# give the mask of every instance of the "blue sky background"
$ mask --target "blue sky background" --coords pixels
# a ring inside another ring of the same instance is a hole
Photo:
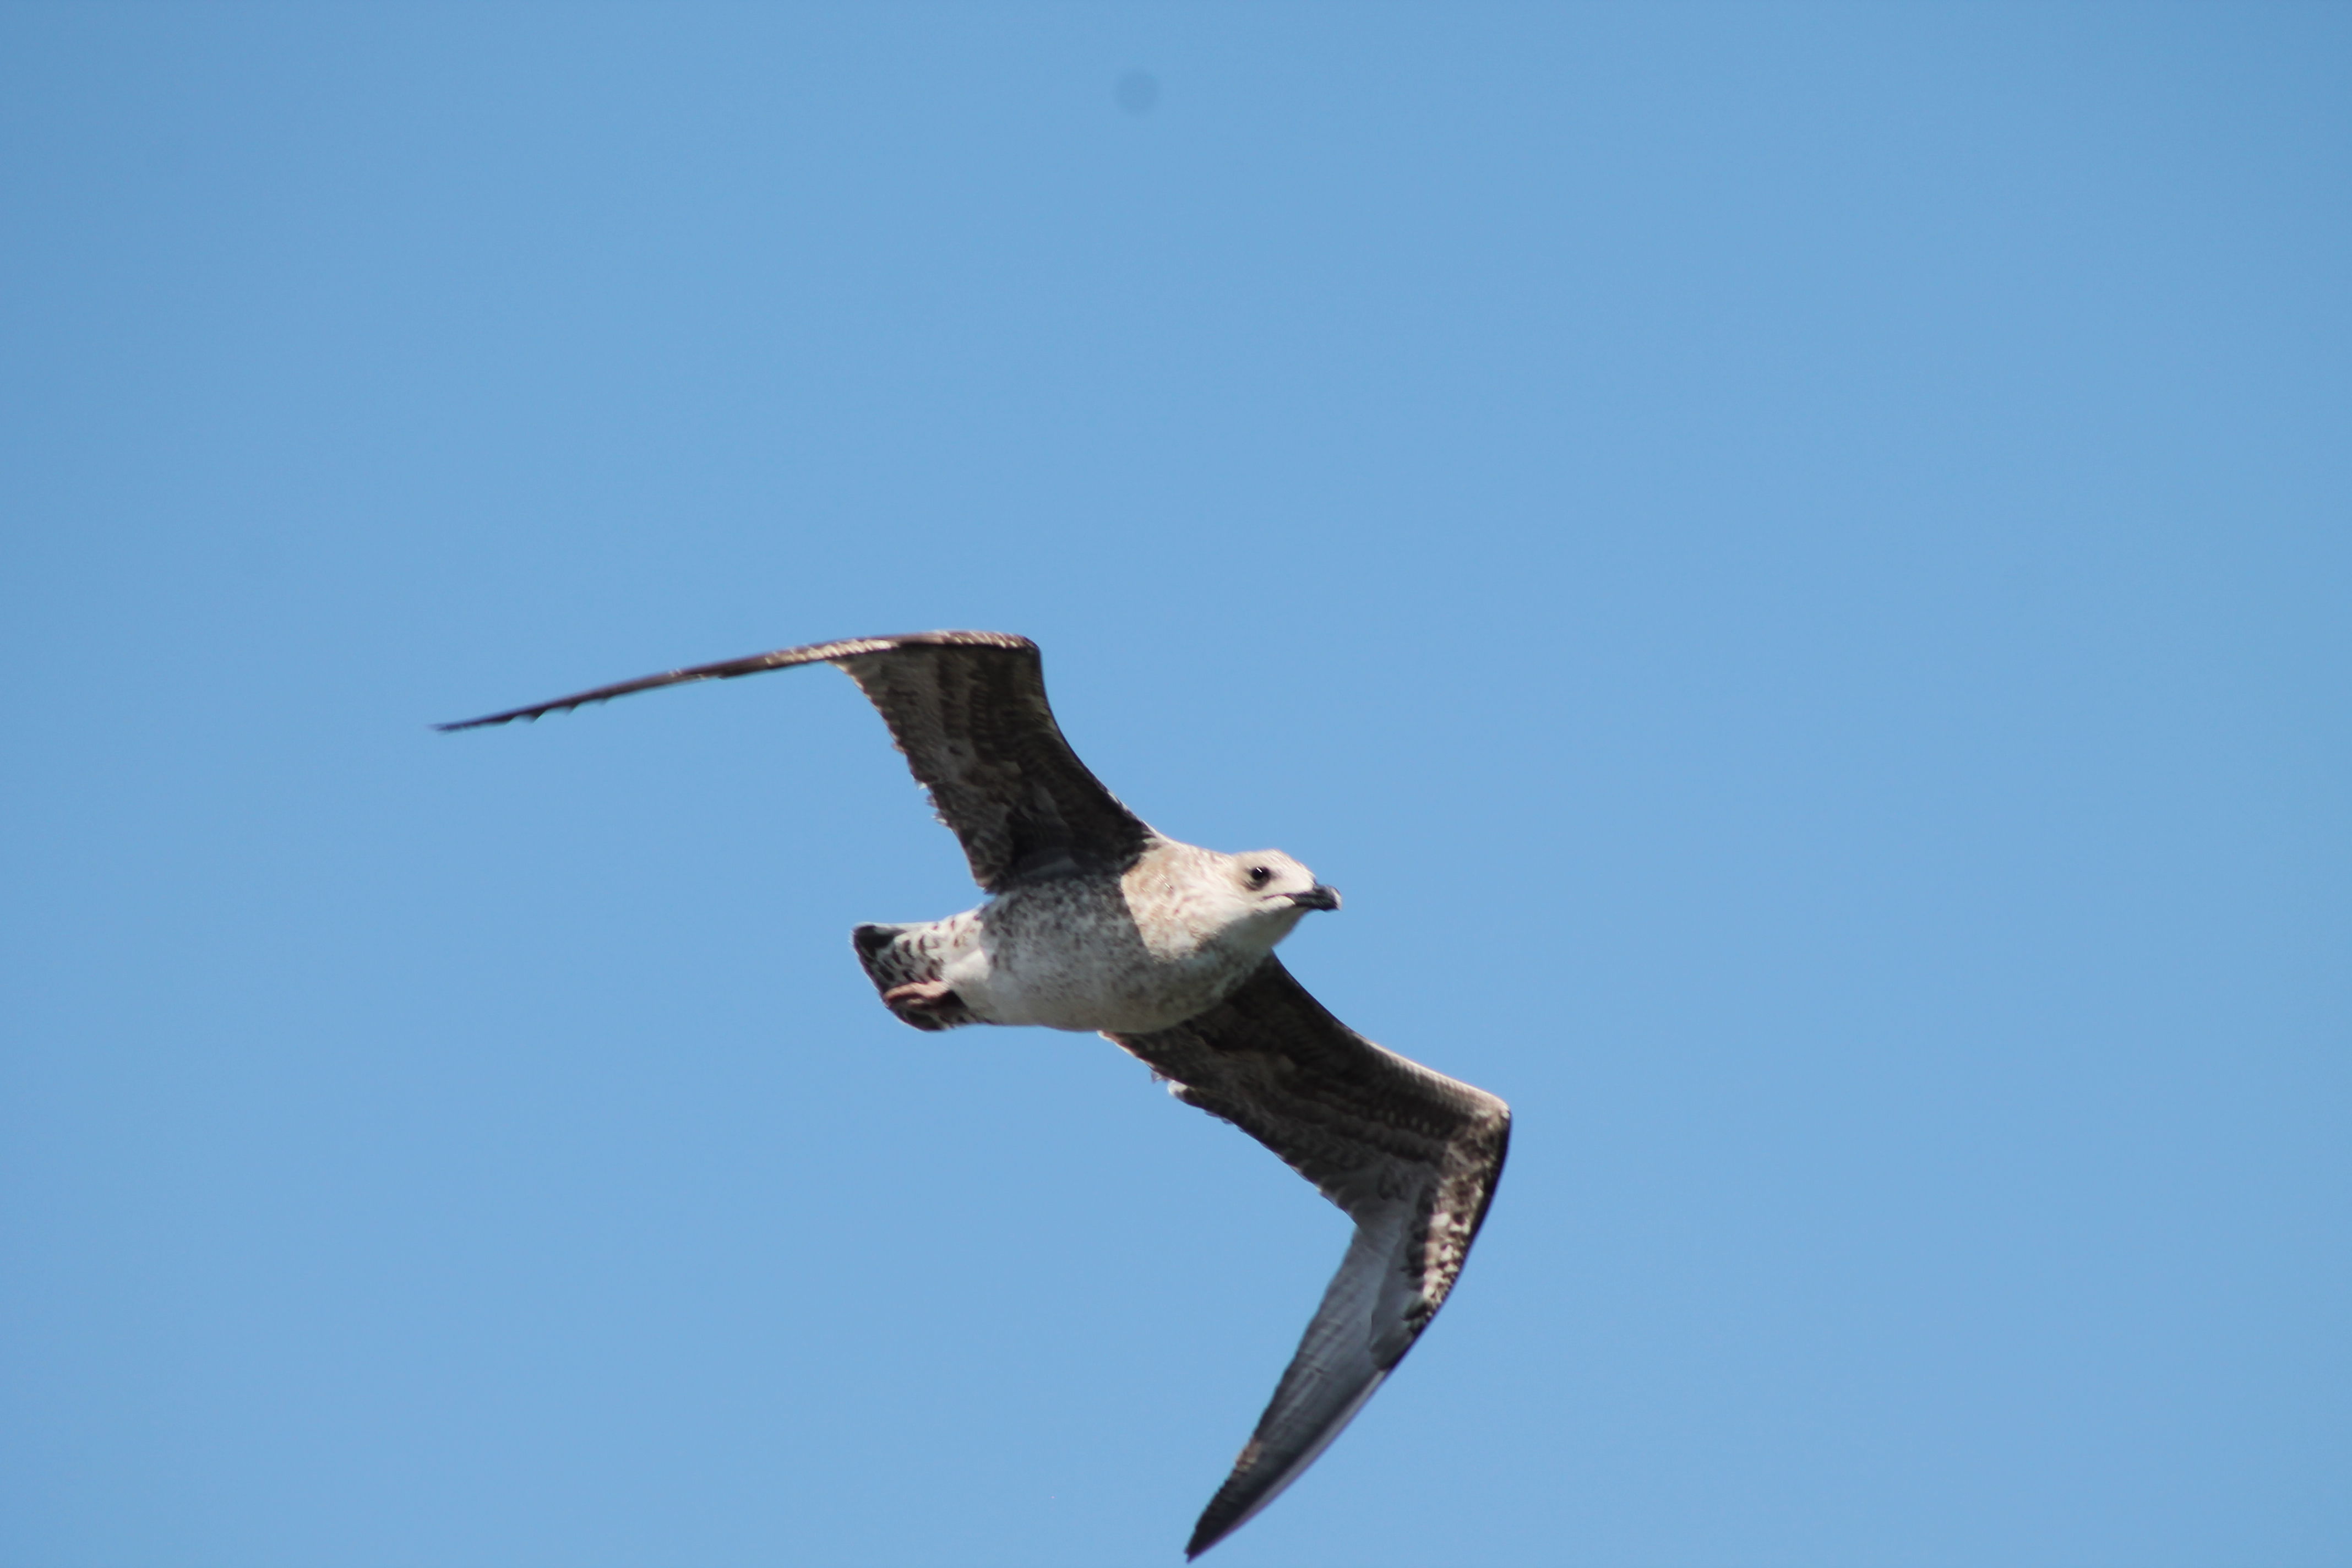
[[[49,7],[0,9],[0,1560],[20,1564],[1173,1564],[1343,1249],[1345,1221],[1242,1135],[1174,1104],[1108,1043],[1041,1032],[912,1033],[878,1008],[846,945],[852,923],[947,914],[975,895],[850,683],[823,670],[662,694],[512,731],[441,737],[425,725],[683,663],[840,635],[970,626],[1033,635],[1079,752],[1156,826],[1212,846],[1290,849],[1349,897],[1285,949],[1306,983],[1365,1033],[1515,1103],[1513,1164],[1458,1295],[1400,1373],[1308,1478],[1212,1560],[1251,1564],[2323,1564],[2352,1557],[2352,11],[2244,6]]]

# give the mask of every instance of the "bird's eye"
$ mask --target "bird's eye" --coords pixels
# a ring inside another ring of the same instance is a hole
[[[1263,888],[1271,877],[1270,868],[1263,866],[1251,867],[1246,874],[1248,882],[1252,889]]]

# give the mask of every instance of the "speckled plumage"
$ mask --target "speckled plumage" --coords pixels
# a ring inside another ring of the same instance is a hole
[[[1510,1112],[1500,1100],[1388,1052],[1339,1024],[1294,981],[1272,952],[1308,910],[1338,908],[1338,895],[1276,851],[1232,856],[1169,839],[1149,827],[1097,781],[1069,748],[1049,710],[1035,645],[1005,633],[940,632],[820,644],[676,670],[441,728],[460,729],[525,720],[643,689],[825,661],[844,669],[877,707],[990,899],[976,909],[936,921],[858,926],[853,945],[887,1006],[908,1025],[933,1030],[985,1023],[1102,1032],[1167,1081],[1178,1098],[1235,1124],[1284,1159],[1355,1220],[1356,1237],[1255,1434],[1196,1526],[1186,1553],[1195,1557],[1254,1516],[1316,1459],[1387,1376],[1446,1300],[1491,1201],[1507,1146]]]

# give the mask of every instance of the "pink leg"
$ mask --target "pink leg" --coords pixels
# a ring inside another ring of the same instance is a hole
[[[898,985],[884,993],[882,999],[890,1006],[916,1012],[940,1011],[953,1004],[955,996],[952,987],[946,981],[934,979]]]

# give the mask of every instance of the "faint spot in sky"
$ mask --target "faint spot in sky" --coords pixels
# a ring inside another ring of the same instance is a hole
[[[1120,108],[1130,113],[1139,115],[1148,113],[1155,107],[1160,96],[1160,83],[1153,74],[1140,70],[1130,70],[1120,77],[1116,84],[1115,96]]]

